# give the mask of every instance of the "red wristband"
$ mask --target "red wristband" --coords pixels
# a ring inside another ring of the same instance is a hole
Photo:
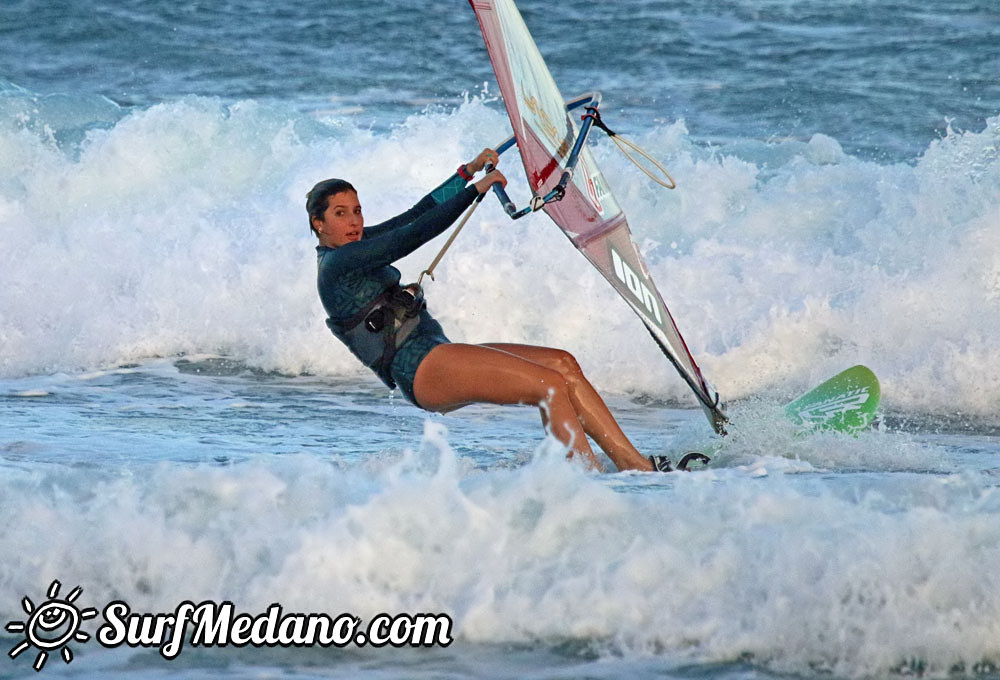
[[[468,181],[472,181],[473,177],[467,170],[466,164],[463,164],[458,167],[457,173],[463,180]]]

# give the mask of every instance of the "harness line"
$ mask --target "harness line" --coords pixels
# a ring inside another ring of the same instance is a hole
[[[481,202],[486,193],[479,195],[465,213],[462,218],[429,266],[418,276],[417,285],[420,286],[425,274],[429,276],[432,281],[435,280],[433,272],[444,256],[456,238]]]

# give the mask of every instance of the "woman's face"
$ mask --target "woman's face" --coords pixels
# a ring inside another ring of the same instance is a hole
[[[356,193],[352,191],[345,191],[332,195],[328,199],[328,206],[321,220],[313,217],[312,223],[319,236],[320,243],[328,247],[338,247],[361,239],[364,225],[364,220],[361,207]]]

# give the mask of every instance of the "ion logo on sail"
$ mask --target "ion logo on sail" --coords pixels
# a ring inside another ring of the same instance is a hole
[[[620,281],[625,284],[629,291],[656,321],[659,325],[663,325],[663,320],[656,297],[650,289],[613,247],[610,247],[615,274]]]

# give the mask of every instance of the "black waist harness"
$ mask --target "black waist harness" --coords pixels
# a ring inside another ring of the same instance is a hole
[[[342,341],[359,360],[374,371],[387,386],[394,389],[396,385],[390,374],[391,365],[397,350],[420,322],[419,314],[426,306],[421,289],[416,283],[403,287],[396,285],[390,286],[353,316],[342,322],[327,319],[326,324],[338,339]]]

